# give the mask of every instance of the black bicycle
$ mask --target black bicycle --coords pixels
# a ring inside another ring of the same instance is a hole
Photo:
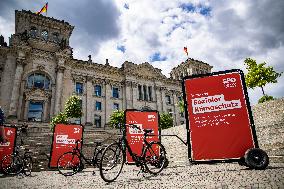
[[[86,160],[84,161],[89,165],[96,167],[99,165],[102,154],[104,147],[98,148],[101,146],[101,142],[95,142],[95,146],[94,153],[92,159],[87,159],[84,155],[79,148],[79,143],[82,143],[82,140],[77,140],[76,143],[76,147],[71,151],[65,153],[60,156],[57,162],[57,167],[60,173],[65,176],[71,176],[84,169],[84,165],[82,160]]]
[[[24,144],[23,140],[22,139],[22,134],[27,132],[27,125],[22,125],[19,130],[17,134],[20,138],[20,145],[15,147],[15,151],[12,154],[4,156],[1,162],[1,167],[4,173],[8,175],[16,175],[22,172],[23,173],[27,176],[30,176],[32,171],[33,166],[32,153],[26,148],[24,148],[24,154],[21,155],[20,153],[20,149],[22,149]]]
[[[155,136],[149,134],[154,131],[151,129],[143,129],[144,135],[144,142],[142,150],[140,155],[133,153],[130,147],[126,138],[125,130],[127,126],[136,129],[141,130],[137,125],[131,124],[126,124],[123,129],[122,136],[119,141],[111,144],[105,149],[102,155],[99,168],[101,177],[104,181],[108,182],[112,182],[118,177],[122,170],[123,166],[126,161],[126,150],[127,150],[135,163],[135,165],[141,168],[139,172],[147,172],[155,175],[161,172],[165,166],[166,160],[166,152],[164,146],[160,142],[154,141],[149,143],[146,139],[149,136]]]

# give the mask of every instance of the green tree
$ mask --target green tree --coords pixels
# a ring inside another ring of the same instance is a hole
[[[172,116],[168,113],[164,113],[160,114],[160,128],[162,129],[166,129],[172,127],[173,127],[173,120]]]
[[[182,114],[185,110],[184,104],[184,100],[179,100],[177,105],[178,105],[180,111]]]
[[[67,101],[66,100],[65,107],[65,112],[67,117],[70,118],[78,118],[82,117],[82,109],[80,97],[79,97],[75,95],[72,96],[71,95]]]
[[[110,126],[114,128],[118,128],[123,125],[125,124],[124,111],[121,111],[118,110],[114,111],[110,117],[110,123],[109,121]]]
[[[266,95],[264,92],[264,86],[268,83],[277,83],[277,78],[281,76],[282,73],[277,73],[271,66],[265,67],[266,63],[267,62],[265,62],[258,64],[255,62],[257,61],[250,58],[246,58],[244,62],[247,67],[248,72],[245,76],[245,80],[248,87],[253,89],[256,87],[260,87],[264,96],[266,96],[266,97],[262,99],[271,99],[271,97]]]

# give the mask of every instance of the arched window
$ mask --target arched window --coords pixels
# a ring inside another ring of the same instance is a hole
[[[30,30],[30,36],[32,37],[36,37],[37,35],[37,31],[36,27],[32,26]]]
[[[45,89],[49,89],[50,87],[50,82],[49,78],[45,75],[40,73],[35,73],[31,74],[28,78],[27,85],[28,88],[34,88]]]
[[[41,35],[44,40],[48,40],[48,31],[47,30],[43,30],[41,33]]]

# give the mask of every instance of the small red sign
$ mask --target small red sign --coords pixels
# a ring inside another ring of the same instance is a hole
[[[0,163],[3,158],[3,157],[7,155],[11,155],[14,152],[16,139],[17,133],[17,129],[16,127],[4,126],[4,130],[7,141],[6,143],[0,143]]]
[[[83,126],[79,125],[71,125],[57,124],[54,129],[52,146],[51,150],[51,154],[49,163],[49,167],[53,168],[57,167],[57,162],[59,158],[63,153],[71,151],[76,147],[76,142],[77,140],[81,141],[82,139],[83,130]],[[79,149],[81,149],[82,145],[83,144],[79,143]]]
[[[214,160],[235,159],[243,157],[247,149],[254,147],[254,143],[248,106],[246,102],[246,97],[242,80],[243,76],[237,71],[232,72],[225,72],[225,73],[207,76],[189,78],[184,80],[185,91],[190,132],[190,136],[187,137],[191,140],[191,156],[192,160]]]
[[[151,111],[147,112],[143,111],[144,112],[133,110],[126,110],[125,112],[126,120],[126,124],[134,124],[140,128],[141,130],[127,126],[126,129],[126,137],[129,145],[133,153],[137,154],[138,156],[141,155],[144,142],[144,134],[143,129],[151,129],[154,131],[150,134],[156,136],[148,136],[147,138],[147,142],[158,141],[160,141],[159,136],[159,116],[157,111]],[[134,163],[131,156],[130,155],[128,151],[127,154],[126,161],[129,163]],[[157,150],[159,150],[158,147]]]

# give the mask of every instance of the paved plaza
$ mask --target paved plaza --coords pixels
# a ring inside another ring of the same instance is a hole
[[[171,162],[168,168],[162,171],[162,173],[157,176],[153,176],[146,174],[137,174],[140,170],[135,166],[125,165],[123,171],[115,182],[109,184],[104,182],[100,177],[98,169],[95,169],[95,175],[92,174],[94,169],[89,168],[71,177],[65,177],[56,171],[33,172],[32,177],[26,177],[22,175],[11,177],[0,177],[1,189],[20,188],[61,188],[117,188],[167,188],[284,188],[284,163],[273,163],[265,170],[250,170],[245,167],[240,166],[236,163],[206,164],[192,165],[185,162]]]

